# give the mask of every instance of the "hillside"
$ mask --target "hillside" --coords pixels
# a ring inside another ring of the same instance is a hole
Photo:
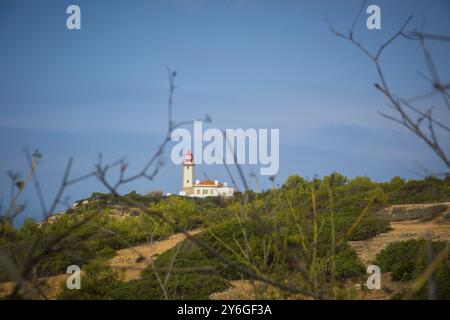
[[[26,260],[28,249],[34,247],[34,275],[49,298],[68,299],[194,299],[238,297],[264,297],[299,299],[323,297],[340,298],[389,298],[396,293],[401,295],[427,265],[414,263],[423,254],[421,242],[407,243],[409,254],[418,257],[402,259],[402,249],[394,257],[390,254],[401,241],[419,239],[429,235],[442,250],[439,240],[449,241],[450,179],[430,178],[406,181],[399,178],[383,183],[376,183],[365,177],[348,178],[335,173],[320,179],[307,180],[298,176],[290,176],[282,187],[259,193],[236,193],[232,199],[219,198],[193,199],[174,196],[164,197],[160,194],[142,195],[131,193],[119,198],[106,194],[95,193],[89,198],[78,201],[75,206],[40,223],[28,220],[18,230],[2,224],[0,250],[19,265]],[[411,262],[404,270],[401,281],[397,280],[400,269],[386,267],[383,276],[386,287],[383,293],[368,292],[361,287],[365,280],[365,265],[380,258],[380,263],[394,258],[401,259],[392,265],[400,267],[405,259]],[[83,271],[82,290],[57,290],[66,269],[71,264],[80,265]],[[10,273],[0,267],[0,279],[4,293],[9,292],[12,285]],[[202,245],[198,246],[185,238],[180,230],[190,230]],[[20,293],[26,297],[43,298],[42,294],[26,287]],[[170,225],[159,220],[153,211],[174,223]],[[131,199],[144,207],[131,207],[126,199]],[[274,285],[264,284],[268,278]],[[286,292],[286,286],[296,289]],[[448,285],[446,280],[440,286]]]

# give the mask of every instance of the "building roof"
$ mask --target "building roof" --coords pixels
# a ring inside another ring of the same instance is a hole
[[[197,184],[193,185],[196,186],[212,186],[223,187],[224,185],[220,183],[219,183],[216,185],[215,181],[209,180],[204,180],[202,181],[201,181]]]

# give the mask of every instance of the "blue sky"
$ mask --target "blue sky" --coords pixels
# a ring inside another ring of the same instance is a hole
[[[280,128],[280,170],[276,180],[280,183],[288,176],[295,173],[310,177],[338,171],[350,177],[365,175],[378,181],[387,180],[396,175],[413,179],[420,166],[438,172],[446,169],[425,145],[404,129],[378,115],[378,111],[387,109],[385,100],[372,85],[377,79],[372,63],[353,46],[330,32],[327,19],[338,29],[347,30],[360,5],[361,1],[285,1],[228,0],[106,1],[66,0],[48,1],[0,0],[0,195],[8,198],[7,170],[23,171],[26,165],[23,149],[39,149],[44,156],[38,174],[49,201],[56,190],[68,158],[75,157],[73,176],[91,171],[100,151],[109,162],[126,155],[132,172],[142,166],[162,138],[166,123],[166,105],[168,88],[166,65],[178,71],[174,110],[175,120],[200,118],[209,113],[213,120],[209,126],[217,128]],[[356,25],[356,32],[365,45],[373,50],[390,36],[410,14],[414,15],[411,28],[425,24],[425,31],[446,34],[450,32],[450,3],[446,1],[374,1],[382,10],[382,30],[370,32],[365,26],[365,14]],[[423,56],[417,44],[402,40],[390,47],[382,61],[395,92],[405,97],[414,96],[427,90],[427,83],[417,75],[417,70],[426,71]],[[166,164],[155,182],[138,181],[121,190],[125,192],[135,189],[139,192],[160,189],[169,192],[179,191],[182,169],[173,165],[167,156]],[[445,82],[450,70],[449,44],[429,44]],[[95,191],[104,191],[101,185],[93,179],[71,187],[67,192],[74,201]],[[82,30],[66,30],[66,9],[71,3],[81,6]],[[230,181],[222,166],[199,166],[196,173],[198,178],[207,177]],[[28,214],[38,217],[35,196],[29,191],[24,198],[30,204]],[[266,177],[260,177],[263,189],[271,185]],[[449,121],[449,113],[437,113]],[[247,172],[259,170],[246,166]]]

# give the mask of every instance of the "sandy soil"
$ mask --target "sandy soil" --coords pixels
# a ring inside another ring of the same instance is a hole
[[[56,299],[60,289],[60,284],[67,280],[68,274],[62,274],[62,275],[40,278],[36,282],[40,290],[44,293],[47,299]],[[30,299],[42,299],[42,296],[31,283],[27,282],[24,290],[27,294]],[[0,284],[0,297],[6,296],[10,294],[14,288],[16,282],[5,282]]]
[[[381,289],[377,290],[370,290],[366,288],[365,284],[354,282],[356,281],[349,281],[345,283],[346,292],[355,299],[366,300],[388,300],[396,293],[403,293],[407,291],[411,286],[411,282],[399,281],[392,281],[391,272],[381,273]]]
[[[110,262],[111,267],[115,270],[124,270],[124,280],[129,281],[139,279],[141,271],[145,269],[151,261],[159,255],[171,249],[187,237],[181,233],[180,234],[176,234],[167,239],[158,242],[142,244],[134,247],[123,249],[116,252],[116,256]],[[202,229],[198,229],[189,232],[190,235],[197,235]]]
[[[371,263],[379,252],[392,242],[413,239],[425,238],[428,236],[435,240],[450,240],[450,224],[439,224],[434,221],[423,222],[416,220],[391,222],[389,226],[393,229],[386,233],[380,234],[373,238],[361,241],[348,241],[349,245],[353,247],[357,253],[361,261],[366,264]]]
[[[347,293],[347,297],[353,297],[353,299],[372,300],[388,300],[395,293],[401,293],[406,291],[412,283],[408,282],[392,281],[390,273],[382,273],[381,278],[382,289],[378,290],[369,290],[360,283],[353,281],[345,282],[345,292]],[[231,282],[232,287],[224,291],[213,293],[209,298],[213,300],[253,300],[258,299],[258,295],[255,290],[255,286],[248,280],[237,280]],[[272,288],[271,290],[261,292],[264,292],[262,297],[268,299],[268,291],[273,299],[283,299],[283,297],[277,289]],[[302,296],[290,296],[289,299],[309,299],[308,297]]]
[[[210,297],[210,299],[215,300],[252,300],[256,299],[255,289],[250,280],[236,280],[231,282],[232,287],[224,291],[220,292],[213,293]]]

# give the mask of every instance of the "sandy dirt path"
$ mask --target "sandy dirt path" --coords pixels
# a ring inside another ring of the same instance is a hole
[[[124,281],[129,281],[139,279],[141,271],[145,269],[154,258],[176,246],[177,244],[186,239],[186,235],[182,233],[173,235],[167,239],[158,242],[141,244],[137,246],[123,249],[116,252],[116,256],[111,259],[110,264],[114,270],[124,270]],[[201,232],[201,229],[197,229],[189,232],[190,235],[195,235]]]
[[[380,234],[373,238],[361,241],[348,241],[349,245],[353,247],[357,253],[361,261],[366,264],[370,264],[375,258],[380,251],[387,247],[389,243],[396,241],[402,241],[406,240],[424,238],[428,236],[433,240],[450,240],[450,224],[439,224],[434,221],[424,222],[417,220],[407,221],[391,222],[390,224],[391,230],[385,233]]]

